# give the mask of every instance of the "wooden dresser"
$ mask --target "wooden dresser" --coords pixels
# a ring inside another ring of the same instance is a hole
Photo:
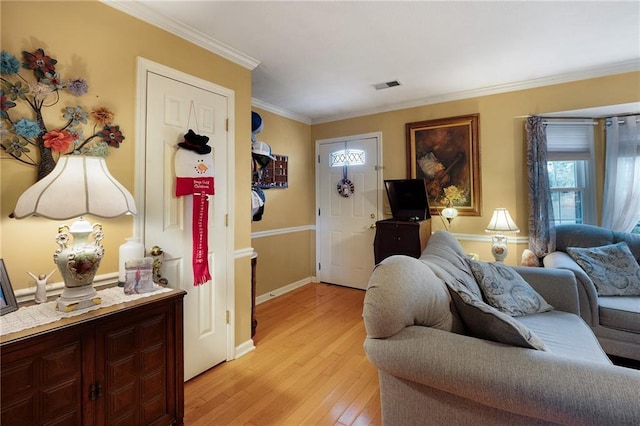
[[[374,255],[376,264],[380,263],[383,259],[392,255],[406,255],[418,258],[424,249],[431,234],[431,219],[419,221],[400,221],[392,219],[376,221],[376,233],[374,241]]]
[[[184,414],[183,303],[184,291],[172,291],[104,308],[74,317],[4,336],[0,339],[1,375],[1,402],[0,425],[11,425],[182,425]]]

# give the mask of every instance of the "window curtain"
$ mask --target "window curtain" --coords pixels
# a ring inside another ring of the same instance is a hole
[[[640,129],[638,122],[640,115],[623,117],[612,117],[606,121],[606,149],[605,178],[602,215],[602,226],[617,231],[630,232],[640,220]]]
[[[545,126],[541,117],[537,116],[528,117],[526,124],[527,142],[528,195],[529,207],[528,225],[529,249],[540,258],[555,250],[555,231],[553,221],[553,211],[547,167],[547,144]]]

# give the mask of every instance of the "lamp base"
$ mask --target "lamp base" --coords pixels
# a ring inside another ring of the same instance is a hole
[[[91,307],[100,304],[103,300],[98,296],[97,292],[91,284],[87,286],[73,288],[65,287],[61,295],[58,299],[56,305],[56,310],[64,312],[70,312]]]
[[[57,310],[67,312],[90,307],[101,303],[101,299],[93,287],[93,281],[105,251],[100,243],[103,238],[102,228],[100,224],[91,225],[81,217],[69,227],[64,225],[59,228],[59,232],[56,238],[59,247],[54,254],[54,261],[57,265],[65,283],[65,287],[57,303]],[[93,241],[89,242],[89,236],[93,236]],[[69,238],[72,237],[72,244]]]
[[[502,262],[506,258],[508,253],[506,237],[503,235],[494,235],[492,238],[491,252],[497,262]]]

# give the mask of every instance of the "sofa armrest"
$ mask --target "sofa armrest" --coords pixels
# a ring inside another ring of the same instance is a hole
[[[570,271],[530,267],[513,267],[543,298],[557,310],[576,314],[580,315],[578,292],[576,278]]]
[[[421,384],[490,407],[559,424],[635,424],[640,418],[640,406],[637,402],[637,391],[640,387],[640,371],[619,367],[604,363],[578,361],[551,353],[510,346],[422,326],[412,326],[387,339],[365,339],[365,349],[368,357],[377,368],[396,377]]]
[[[562,251],[556,251],[546,255],[543,259],[543,263],[546,268],[564,269],[570,271],[575,275],[578,285],[578,294],[580,305],[580,315],[590,326],[594,327],[599,324],[598,302],[598,298],[595,286],[583,269],[566,253]]]

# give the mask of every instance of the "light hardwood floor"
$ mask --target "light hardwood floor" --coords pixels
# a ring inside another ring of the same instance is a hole
[[[255,337],[256,349],[239,359],[221,364],[185,383],[185,425],[367,425],[381,425],[381,417],[377,371],[367,359],[363,349],[365,334],[362,318],[364,291],[319,283],[311,283],[256,307],[258,325]]]

